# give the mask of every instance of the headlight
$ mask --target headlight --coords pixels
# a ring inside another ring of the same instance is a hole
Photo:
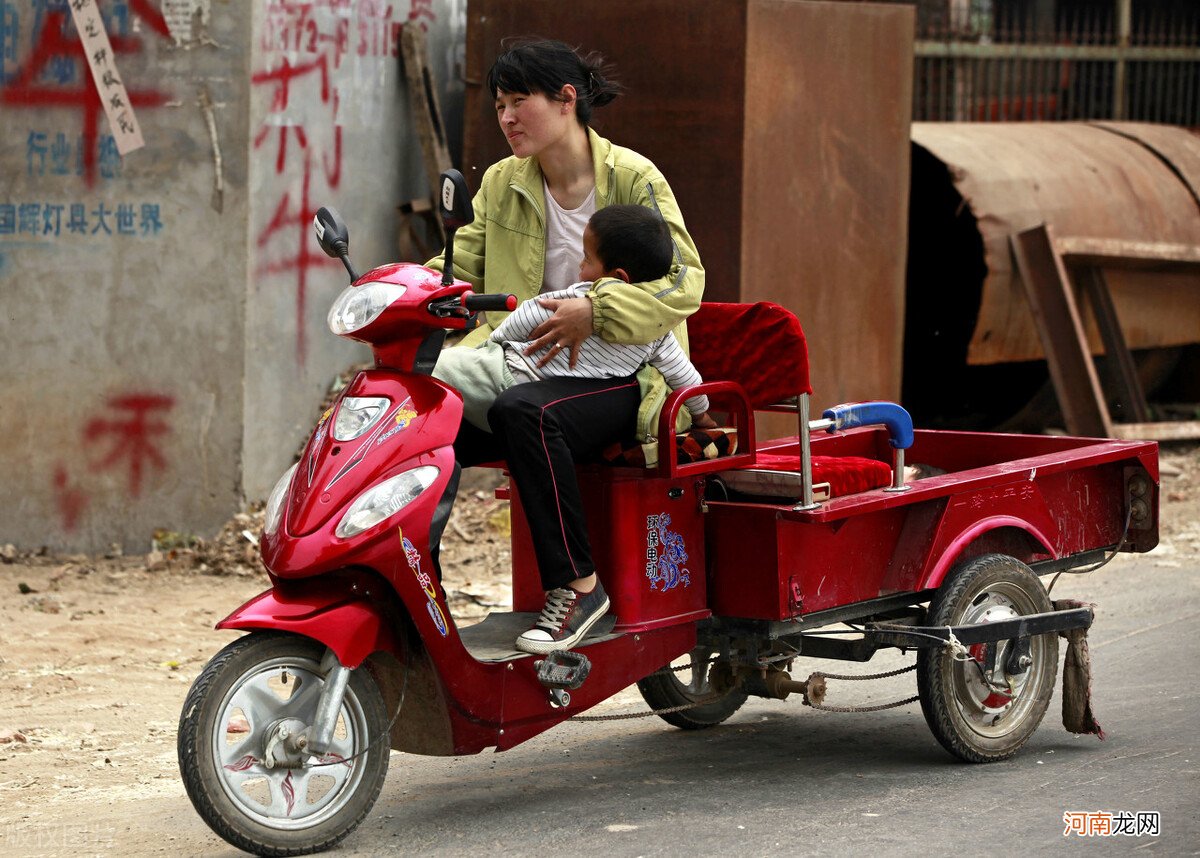
[[[406,286],[379,281],[373,281],[359,286],[351,286],[344,290],[334,303],[327,317],[328,326],[334,334],[341,335],[355,332],[371,323],[395,300],[405,294]]]
[[[435,466],[427,465],[410,470],[376,485],[357,498],[342,518],[335,532],[338,537],[345,539],[356,535],[381,522],[405,507],[414,500],[436,480],[440,470]]]
[[[269,495],[266,505],[263,535],[271,535],[278,529],[282,520],[284,505],[293,476],[298,467],[298,463],[287,470],[278,481]]]
[[[384,413],[390,402],[387,398],[377,397],[344,397],[339,405],[332,435],[335,440],[343,442],[353,440],[361,436],[377,423]]]

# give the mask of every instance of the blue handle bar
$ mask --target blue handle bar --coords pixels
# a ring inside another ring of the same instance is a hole
[[[834,425],[830,426],[827,431],[831,433],[841,429],[873,425],[883,425],[887,427],[890,437],[889,442],[892,447],[898,449],[907,449],[913,444],[914,438],[912,419],[906,410],[897,404],[888,402],[867,402],[841,405],[823,411],[823,417],[833,421]]]

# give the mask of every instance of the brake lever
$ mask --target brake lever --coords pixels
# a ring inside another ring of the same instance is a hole
[[[473,314],[463,306],[459,297],[449,297],[432,301],[427,305],[429,313],[439,318],[445,318],[455,316],[463,318],[470,318]]]

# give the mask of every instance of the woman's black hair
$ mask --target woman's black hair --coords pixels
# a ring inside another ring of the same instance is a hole
[[[571,84],[576,92],[576,116],[581,125],[588,125],[593,107],[608,105],[622,90],[621,84],[608,78],[613,69],[597,51],[583,55],[562,41],[525,37],[517,39],[506,39],[501,44],[503,51],[488,73],[485,85],[495,98],[501,92],[527,94],[539,93],[555,100],[561,100],[560,91],[565,84]]]
[[[606,272],[621,268],[629,275],[630,282],[643,283],[659,279],[669,272],[674,257],[674,245],[667,224],[657,212],[647,207],[627,204],[607,206],[596,211],[587,224],[595,237],[598,260]]]

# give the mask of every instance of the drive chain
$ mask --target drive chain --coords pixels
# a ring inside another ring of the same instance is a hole
[[[860,713],[880,711],[910,704],[919,700],[919,696],[914,696],[909,698],[885,704],[881,704],[869,706],[827,706],[823,704],[809,703],[812,708],[822,711],[840,713]]]
[[[841,713],[856,713],[880,711],[910,704],[920,699],[919,695],[891,703],[866,706],[828,706],[805,700],[806,704],[817,710]],[[866,675],[847,675],[816,672],[812,676],[838,680],[855,681],[881,679],[899,675],[915,670],[917,666],[915,663],[906,667],[882,673]]]
[[[724,695],[714,695],[687,704],[656,710],[622,714],[591,716],[579,715],[573,716],[568,720],[577,721],[607,721],[626,720],[647,717],[654,715],[663,715],[683,711],[720,700]]]
[[[676,713],[720,700],[724,695],[716,694],[687,704],[656,710],[622,714],[591,716],[579,715],[573,716],[568,720],[595,722],[625,720]],[[840,713],[860,713],[880,711],[910,704],[920,699],[919,695],[891,703],[866,706],[828,706],[811,702],[806,699],[805,704],[821,711]],[[888,678],[916,670],[917,664],[882,673],[865,675],[849,675],[815,672],[809,677],[850,681],[861,681]],[[657,673],[679,672],[692,669],[692,662],[684,665],[660,669]]]
[[[670,714],[690,709],[720,700],[724,695],[713,695],[690,703],[668,708],[643,712],[610,715],[590,716],[579,715],[573,716],[568,720],[579,721],[604,721],[627,720],[652,716]],[[658,674],[664,674],[672,672],[679,672],[692,669],[694,665],[690,662],[684,665],[672,667],[664,667],[654,673]]]

